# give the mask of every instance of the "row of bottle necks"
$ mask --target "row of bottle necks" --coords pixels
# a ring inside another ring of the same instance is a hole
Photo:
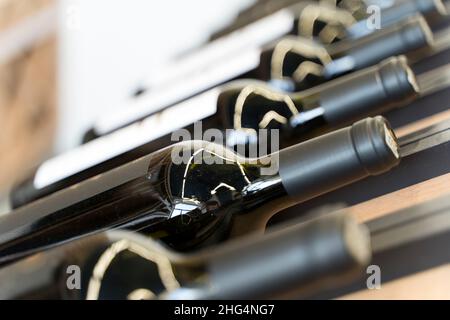
[[[235,83],[226,86],[210,103],[219,105],[215,111],[202,119],[203,129],[220,128],[233,128],[233,136],[243,136],[247,148],[241,149],[233,142],[230,149],[245,150],[240,154],[246,156],[253,133],[262,128],[261,123],[266,122],[263,128],[280,130],[282,134],[280,146],[283,151],[255,160],[243,160],[234,154],[222,156],[229,153],[225,148],[191,146],[187,155],[198,154],[207,158],[224,158],[232,162],[219,165],[199,166],[188,156],[183,163],[174,164],[173,151],[177,146],[157,151],[170,143],[170,133],[131,148],[125,134],[130,128],[145,136],[147,130],[159,131],[139,123],[89,143],[69,155],[51,160],[40,168],[31,182],[13,193],[13,205],[23,212],[34,211],[25,224],[31,227],[25,232],[11,232],[19,219],[3,222],[5,232],[3,252],[11,256],[15,250],[26,252],[75,237],[81,232],[86,233],[97,230],[98,226],[111,227],[119,225],[163,235],[158,237],[178,250],[189,250],[201,244],[217,241],[230,231],[230,217],[241,211],[256,211],[262,204],[273,203],[276,210],[323,193],[375,173],[365,161],[382,162],[382,172],[396,165],[400,158],[394,134],[384,119],[368,119],[342,130],[296,145],[300,141],[308,139],[362,117],[407,104],[424,94],[420,76],[416,76],[404,57],[393,57],[378,64],[300,93],[288,94],[276,93],[256,82]],[[396,34],[395,39],[428,39],[425,19],[413,17],[379,34],[375,33],[364,39],[382,39],[387,34]],[[108,144],[116,147],[117,137],[125,143],[124,148],[96,163],[89,163],[93,150],[104,150]],[[360,139],[364,143],[380,141],[368,159],[362,158],[358,146],[348,143]],[[73,217],[77,217],[84,229],[73,229],[69,225]],[[183,114],[177,105],[162,113]],[[31,241],[27,238],[33,233],[46,235]],[[118,218],[111,213],[119,209],[126,213]],[[276,114],[287,121],[280,121],[276,116],[267,121],[269,114]],[[62,178],[52,176],[54,172],[59,172],[63,172]],[[156,120],[172,120],[158,114]],[[292,201],[292,194],[301,194],[300,198]],[[48,221],[61,226],[60,230],[51,226]],[[79,171],[71,171],[73,166],[79,167]],[[96,223],[88,222],[94,215]],[[384,54],[388,56],[393,51],[387,50]],[[336,159],[331,163],[322,159]],[[382,145],[383,153],[376,149]],[[150,127],[156,123],[148,120]],[[44,199],[22,206],[40,198]],[[389,160],[384,164],[386,153]]]
[[[239,80],[208,90],[208,85],[196,88],[186,96],[175,94],[178,98],[166,101],[166,110],[153,114],[152,101],[161,101],[158,95],[152,100],[152,93],[137,98],[139,104],[149,105],[148,112],[120,114],[111,122],[100,121],[86,136],[86,145],[46,162],[38,168],[34,175],[16,187],[11,194],[12,207],[17,208],[167,146],[174,142],[173,132],[184,128],[196,137],[194,123],[201,122],[203,131],[210,129],[228,130],[223,140],[226,145],[246,156],[251,148],[263,137],[269,147],[264,152],[271,152],[341,127],[359,119],[406,105],[427,93],[428,88],[420,85],[426,82],[416,70],[422,70],[422,61],[431,59],[437,52],[448,48],[439,41],[443,32],[434,38],[430,25],[448,20],[441,1],[405,0],[383,10],[383,28],[355,37],[324,45],[299,37],[282,39],[268,49],[262,49],[259,66],[240,70],[240,76],[271,80],[272,87],[262,82],[254,80]],[[306,10],[333,10],[328,6],[314,6],[301,4],[290,8],[293,17],[307,19]],[[282,137],[271,139],[271,133],[263,133],[260,129],[278,129]],[[309,89],[297,92],[285,93],[274,89],[273,85],[279,88]],[[317,20],[328,19],[335,15],[323,13]],[[305,25],[306,21],[294,19],[295,26]],[[102,154],[93,155],[91,150],[101,150]],[[408,59],[402,56],[389,58],[400,54],[408,54]],[[314,72],[310,70],[310,63],[315,63]],[[233,78],[222,78],[220,82],[227,82]],[[336,17],[343,13],[336,9]],[[333,25],[336,21],[330,20],[328,25]],[[184,82],[194,81],[188,77]],[[439,50],[434,45],[440,43]]]
[[[89,143],[69,155],[51,160],[40,168],[33,179],[13,193],[13,206],[19,207],[39,198],[43,199],[22,208],[25,212],[44,202],[48,204],[57,198],[58,206],[45,205],[41,213],[29,217],[30,233],[50,228],[47,222],[49,216],[59,217],[53,221],[64,226],[74,216],[81,216],[81,211],[104,222],[109,226],[126,224],[133,228],[152,229],[151,225],[158,225],[154,233],[169,220],[168,229],[177,229],[175,220],[182,220],[183,232],[174,237],[172,231],[167,232],[167,242],[179,249],[188,249],[210,238],[210,232],[202,232],[205,224],[216,225],[217,218],[224,219],[222,214],[205,215],[211,205],[218,212],[225,209],[223,203],[243,202],[234,209],[248,211],[274,198],[284,198],[292,187],[285,187],[292,181],[304,199],[359,179],[373,172],[356,160],[359,149],[352,149],[344,137],[338,143],[333,140],[343,132],[351,132],[351,141],[358,139],[352,128],[364,126],[385,129],[368,130],[371,134],[361,140],[377,137],[393,156],[385,169],[391,168],[399,159],[395,137],[384,119],[368,119],[353,126],[290,148],[284,148],[350,122],[355,119],[407,104],[424,94],[420,76],[416,76],[404,57],[392,57],[373,66],[299,93],[288,94],[276,93],[256,82],[246,82],[227,85],[210,103],[218,105],[216,109],[201,120],[205,130],[213,128],[233,128],[232,134],[245,144],[246,148],[240,149],[234,138],[228,145],[246,155],[252,142],[259,139],[253,135],[260,129],[280,130],[282,134],[280,145],[282,151],[260,159],[253,159],[253,165],[247,160],[239,160],[234,154],[230,156],[232,164],[199,166],[189,160],[175,166],[172,156],[174,147],[155,151],[170,144],[171,134],[156,133],[158,138],[136,145],[123,138],[127,130],[138,128],[137,133],[142,135],[149,128],[139,123]],[[357,51],[371,43],[376,46],[385,41],[380,57],[389,56],[399,48],[397,40],[408,50],[420,43],[429,45],[429,31],[424,18],[411,18],[363,38],[355,47]],[[105,146],[115,144],[117,135],[125,143],[124,147],[96,163],[89,160],[94,150],[105,150]],[[34,238],[32,249],[47,245],[48,240],[55,242],[76,236],[78,231],[62,232],[54,229],[55,236],[43,238],[42,243]],[[334,149],[327,144],[337,145],[336,155],[348,149],[353,158],[341,157],[342,163],[330,164],[320,159],[335,158],[327,153]],[[293,162],[288,172],[294,171],[304,178],[299,188],[296,175],[282,179],[283,164]],[[164,112],[184,114],[175,106],[155,116],[157,120],[172,120],[164,117]],[[128,213],[116,220],[111,220],[111,210],[120,208]],[[217,155],[197,146],[191,147],[190,152],[208,153],[208,157],[213,158]],[[28,247],[26,240],[11,247],[3,246],[10,255],[15,247]],[[325,182],[318,178],[324,173],[324,177],[336,177],[336,182]],[[64,169],[61,177],[52,177],[55,168]],[[319,147],[320,154],[311,153],[308,149],[310,145]],[[270,170],[266,162],[277,168],[270,174],[261,174]],[[195,221],[187,232],[185,220]],[[164,205],[153,199],[171,199]],[[16,221],[12,221],[3,223],[8,227],[14,227]],[[12,235],[5,243],[26,234]],[[376,161],[381,161],[386,152],[382,152]],[[84,232],[97,227],[86,225]],[[72,172],[75,161],[80,169]],[[229,231],[227,226],[215,234]],[[303,150],[299,155],[288,150]],[[321,169],[316,172],[309,162]],[[301,185],[309,180],[308,188]],[[127,173],[117,177],[118,171]],[[348,52],[353,48],[347,42]],[[341,170],[350,164],[350,170]],[[205,217],[207,222],[197,223]],[[211,181],[201,181],[205,176]],[[90,196],[77,196],[84,193]],[[188,181],[188,172],[192,178]],[[87,166],[82,164],[87,159]],[[102,207],[95,209],[102,202]]]
[[[299,203],[373,175],[382,174],[399,165],[403,151],[385,118],[377,117],[360,121],[351,126],[285,149],[268,157],[257,159],[245,159],[220,145],[197,141],[179,144],[138,160],[18,210],[1,221],[0,270],[0,292],[7,298],[122,299],[237,299],[279,297],[311,297],[320,292],[344,286],[364,273],[372,255],[368,231],[345,213],[329,214],[306,223],[292,224],[263,236],[251,234],[263,233],[268,219],[284,208]],[[183,163],[171,160],[181,153],[201,155],[198,162]],[[20,277],[19,284],[14,282],[15,290],[7,291],[18,273]],[[103,234],[103,230],[122,229],[128,232],[110,231]],[[272,164],[277,164],[274,172],[269,171]],[[149,239],[160,239],[164,246]]]
[[[351,57],[353,62],[351,69],[336,68],[336,64],[325,65],[321,76],[310,75],[307,81],[296,82],[294,75],[301,63],[311,58],[293,50],[281,58],[281,79],[291,76],[296,89],[327,83],[304,91],[290,94],[277,92],[259,82],[247,81],[231,83],[208,95],[213,109],[202,113],[204,117],[194,120],[203,122],[204,129],[233,129],[234,138],[228,147],[204,142],[186,142],[168,147],[170,135],[162,131],[140,144],[128,144],[100,162],[87,165],[76,172],[68,171],[58,178],[42,182],[40,187],[16,193],[14,204],[18,207],[28,203],[0,222],[0,263],[7,265],[33,254],[32,260],[40,257],[39,252],[91,234],[118,228],[141,233],[163,242],[170,248],[179,252],[190,252],[264,229],[268,219],[282,209],[370,176],[381,174],[398,165],[401,159],[401,150],[389,124],[383,117],[367,118],[348,127],[320,135],[358,119],[409,103],[424,94],[422,83],[404,57],[395,57],[379,62],[391,56],[416,51],[414,57],[425,57],[433,51],[433,43],[426,19],[414,17],[355,41],[340,42],[326,47],[330,60],[342,63],[344,57]],[[280,281],[281,274],[274,273],[264,281],[250,277],[253,269],[242,268],[246,263],[228,266],[230,254],[214,258],[230,268],[215,267],[220,273],[207,272],[208,279],[213,278],[220,292],[212,292],[196,282],[213,263],[206,259],[185,271],[175,266],[177,277],[160,274],[161,263],[166,267],[173,262],[158,248],[138,251],[152,242],[134,243],[134,236],[121,234],[121,239],[103,241],[91,246],[96,254],[91,255],[90,246],[80,247],[81,266],[91,265],[82,298],[99,298],[105,271],[113,271],[108,264],[101,275],[96,273],[103,259],[119,256],[116,267],[120,270],[128,264],[140,271],[139,264],[149,262],[155,266],[142,278],[160,276],[158,291],[153,280],[151,288],[128,288],[139,284],[130,282],[129,273],[105,286],[120,287],[125,291],[105,290],[106,297],[112,292],[122,298],[132,292],[149,297],[238,297],[265,292],[264,288],[276,289],[270,281]],[[344,269],[365,264],[370,250],[363,246],[355,248],[345,243],[341,219],[333,235],[341,251],[332,246],[327,272],[336,271],[333,263],[346,257]],[[249,147],[255,139],[254,132],[263,128],[282,131],[281,150],[259,158],[245,158]],[[82,146],[80,154],[95,150],[96,145],[115,144],[114,137],[137,127],[133,124]],[[271,73],[279,57],[277,50],[292,42],[288,39],[262,54],[261,66],[270,65]],[[195,284],[201,286],[182,290],[177,276],[185,274],[194,274]],[[284,291],[288,283],[299,285],[298,278],[309,281],[312,277],[296,274],[290,279],[287,272],[280,283]],[[315,229],[323,220],[302,227],[316,230],[301,234],[327,238]],[[180,116],[190,104],[180,104],[167,109]],[[258,239],[274,252],[286,252],[290,247],[274,247]],[[50,165],[33,178],[33,187],[37,178],[55,169]],[[145,131],[145,122],[153,124],[151,116],[136,125]],[[320,269],[317,263],[305,268],[305,273]],[[53,285],[49,292],[68,295],[67,290],[58,291]],[[65,257],[71,246],[64,246],[58,252]],[[58,163],[68,166],[72,163],[63,156]],[[359,229],[357,239],[364,244],[364,232]],[[296,250],[310,240],[302,239],[296,245]],[[25,286],[25,297],[36,293]],[[260,258],[270,257],[273,252],[264,252]],[[19,268],[27,260],[22,260],[13,265]],[[245,149],[240,149],[237,141],[244,141]],[[255,266],[257,258],[248,261],[249,266]],[[311,44],[317,53],[323,49]],[[232,150],[244,150],[239,156]],[[245,287],[243,279],[252,280]],[[55,271],[41,265],[42,270]],[[336,223],[334,219],[330,224],[333,229]],[[238,274],[239,268],[248,272]],[[63,264],[56,263],[58,270]]]

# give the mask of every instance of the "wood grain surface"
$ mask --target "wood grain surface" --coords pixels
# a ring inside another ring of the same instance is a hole
[[[402,137],[414,132],[425,128],[436,124],[447,119],[450,119],[450,102],[448,102],[449,104],[449,109],[433,115],[429,117],[419,120],[405,126],[399,128],[395,130],[396,134],[398,137]]]
[[[16,56],[0,65],[0,127],[2,131],[0,139],[0,193],[26,177],[30,172],[48,153],[51,145],[56,122],[56,58],[57,42],[54,35],[38,42],[32,43]],[[0,36],[5,32],[9,32],[36,12],[53,3],[53,0],[0,0]]]
[[[450,299],[450,264],[434,268],[406,277],[382,284],[380,289],[366,290],[354,293],[341,297],[342,300],[405,300],[433,300],[437,299],[442,300],[446,300]]]
[[[450,299],[450,264],[448,264],[389,282],[382,285],[380,290],[365,290],[353,293],[340,298],[341,299],[371,300],[392,299],[396,300],[405,299],[409,300],[424,299]],[[413,206],[445,196],[447,194],[450,198],[450,174],[446,174],[385,195],[353,206],[349,208],[350,212],[354,215],[359,222],[363,223],[386,215],[393,214],[399,210],[406,209]],[[450,110],[448,110],[397,129],[396,132],[397,136],[401,137],[418,130],[420,130],[450,118]],[[442,244],[447,247],[450,244]]]
[[[395,212],[404,209],[429,201],[433,200],[446,195],[447,193],[450,197],[450,174],[446,174],[391,193],[370,200],[353,206],[348,209],[356,218],[360,222],[366,222]]]
[[[360,203],[349,208],[350,212],[362,223],[374,219],[393,213],[399,210],[408,208],[424,202],[429,201],[450,193],[450,174],[444,174],[444,175],[413,185],[379,197]],[[413,132],[420,130],[446,120],[450,119],[450,110],[445,111],[407,125],[396,130],[396,136],[401,137]]]

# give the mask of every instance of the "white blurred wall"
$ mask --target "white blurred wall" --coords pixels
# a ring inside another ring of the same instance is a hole
[[[142,81],[156,71],[161,64],[180,53],[193,48],[206,41],[211,32],[225,25],[232,20],[239,10],[254,2],[253,0],[88,0],[60,0],[60,17],[59,26],[61,34],[60,59],[60,106],[59,127],[55,149],[56,154],[79,145],[82,134],[88,129],[95,119],[103,113],[111,112],[120,107]]]

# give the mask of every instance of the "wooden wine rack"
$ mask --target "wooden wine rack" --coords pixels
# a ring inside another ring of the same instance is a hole
[[[404,159],[398,168],[380,176],[372,177],[314,199],[293,208],[286,210],[270,222],[277,223],[298,216],[298,212],[308,212],[321,206],[342,203],[347,205],[347,209],[362,223],[367,223],[383,217],[393,216],[401,210],[406,210],[435,201],[450,198],[450,140]],[[413,250],[399,263],[398,268],[414,268],[416,264],[419,271],[391,279],[381,285],[381,289],[369,290],[369,289],[346,292],[340,299],[450,299],[450,260],[446,260],[449,244],[446,240],[448,236],[436,236],[436,241],[428,243],[429,255],[425,256],[418,249],[417,254]],[[450,124],[450,89],[422,99],[407,107],[390,112],[385,115],[394,126],[397,135],[401,138],[413,132],[444,123]],[[336,298],[333,293],[318,298]],[[450,63],[450,53],[446,58],[442,63]]]
[[[29,172],[45,155],[51,144],[56,122],[56,57],[57,43],[55,35],[31,45],[9,61],[0,65],[0,127],[2,131],[0,138],[0,167],[8,170],[0,170],[0,190],[25,177]],[[399,167],[384,175],[370,178],[322,196],[285,211],[273,219],[272,223],[286,221],[302,212],[307,212],[320,206],[343,202],[358,221],[365,223],[381,217],[395,214],[398,210],[407,209],[419,204],[438,199],[446,195],[450,196],[450,141],[406,159]],[[341,299],[450,299],[450,260],[449,263],[438,265],[426,270],[383,283],[381,290],[363,290],[342,295]],[[393,125],[398,136],[403,136],[450,118],[450,89],[420,100],[407,107],[389,112],[386,116]],[[56,4],[51,0],[0,0],[0,36],[15,28],[41,10]],[[441,64],[450,62],[450,52],[445,52],[439,57]],[[449,251],[445,242],[443,249]]]

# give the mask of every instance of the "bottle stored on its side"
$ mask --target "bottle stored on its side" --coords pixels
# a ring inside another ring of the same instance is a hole
[[[349,17],[353,23],[355,21],[347,11],[330,6],[322,6],[317,3],[304,0],[284,9],[274,12],[268,16],[253,22],[231,33],[204,46],[165,66],[163,72],[141,83],[134,92],[133,99],[126,102],[127,106],[118,109],[113,113],[103,115],[86,134],[85,139],[89,140],[116,130],[195,95],[238,78],[258,78],[259,70],[259,55],[263,47],[272,43],[287,34],[295,34],[298,27],[297,18],[301,15],[301,19],[308,28],[315,30],[315,25],[321,21],[322,11],[326,11],[328,26],[335,25],[336,20],[345,20],[342,16]]]
[[[229,74],[223,65],[230,61],[234,61],[228,69],[236,71],[233,67],[245,65],[247,61],[251,61],[250,66],[241,72],[233,73],[232,77],[225,78],[214,84],[219,85],[238,78],[247,78],[268,81],[275,88],[290,92],[302,90],[344,74],[370,66],[395,55],[406,54],[418,48],[423,48],[417,58],[427,55],[431,40],[430,31],[426,22],[421,18],[411,18],[411,19],[378,31],[372,35],[357,40],[345,41],[334,45],[326,46],[302,37],[285,38],[265,50],[261,48],[244,52],[239,56],[229,58],[225,61],[216,61],[202,73],[192,72],[192,79],[186,74],[177,76],[183,81],[172,80],[172,84],[166,84],[171,90],[160,89],[136,99],[136,103],[113,113],[103,115],[84,136],[84,143],[115,131],[130,124],[141,120],[161,110],[197,95],[213,87],[205,85],[202,89],[191,87],[187,84],[192,83],[196,84],[203,83],[206,79],[215,78],[220,74]],[[254,56],[260,52],[259,59]]]
[[[350,215],[340,214],[332,214],[301,224],[297,224],[273,231],[264,236],[253,236],[192,255],[181,255],[173,253],[151,240],[136,234],[115,231],[75,241],[16,262],[0,269],[0,299],[6,299],[144,299],[246,299],[284,297],[306,297],[325,289],[334,288],[346,284],[361,273],[370,261],[371,253],[369,233],[364,225],[358,225]]]
[[[328,81],[333,78],[368,67],[392,56],[411,53],[420,49],[424,50],[431,47],[433,42],[433,35],[426,21],[420,16],[416,16],[356,40],[345,40],[326,46],[297,37],[285,38],[278,42],[274,49],[266,51],[262,56],[262,60],[268,62],[261,65],[270,65],[271,69],[266,71],[278,86],[292,90],[304,90]]]
[[[383,28],[411,16],[421,13],[432,26],[440,23],[444,20],[448,19],[449,15],[446,5],[443,0],[399,0],[393,1],[393,5],[386,8],[382,8],[381,5],[374,1],[369,0],[366,6],[375,5],[382,9],[379,13],[379,28]],[[377,26],[372,22],[367,19],[363,19],[346,29],[348,37],[353,39],[362,37],[374,32],[377,30]],[[368,6],[365,10],[366,14],[373,13],[371,14],[377,13],[376,8],[372,7],[372,10],[367,10]]]
[[[355,23],[360,18],[364,18],[367,14],[360,15],[352,13],[364,6],[363,1],[356,0],[351,2],[338,0],[335,3],[333,0],[329,3],[325,3],[321,1],[313,1],[281,0],[275,2],[270,0],[262,0],[255,3],[239,13],[235,20],[231,24],[211,35],[210,40],[219,40],[234,32],[241,30],[247,26],[257,21],[273,14],[283,8],[287,8],[291,11],[295,18],[295,22],[293,27],[291,33],[306,36],[314,35],[324,40],[321,36],[327,31],[333,33],[336,27],[336,32]],[[347,6],[341,4],[346,2]]]
[[[260,158],[248,159],[239,156],[221,145],[199,141],[181,143],[152,154],[92,178],[14,211],[0,220],[0,263],[49,247],[83,236],[115,228],[135,230],[161,240],[178,251],[190,251],[256,230],[264,230],[268,220],[275,214],[285,208],[357,181],[369,176],[383,173],[398,165],[400,159],[395,135],[383,117],[364,119],[350,126]]]
[[[388,27],[398,22],[414,15],[420,14],[424,16],[431,25],[438,25],[448,17],[448,10],[442,0],[397,0],[393,1],[373,0],[356,0],[350,1],[342,0],[332,1],[317,1],[317,5],[310,3],[302,6],[298,3],[290,7],[293,13],[298,17],[292,33],[302,36],[313,36],[326,44],[346,38],[356,39]],[[211,39],[217,39],[268,15],[280,8],[290,6],[296,1],[277,1],[277,4],[266,5],[259,3],[240,14],[232,25],[214,34]]]
[[[236,82],[213,90],[168,109],[143,121],[86,144],[68,153],[47,161],[40,167],[32,178],[16,188],[11,198],[14,209],[62,189],[146,155],[179,140],[173,138],[172,133],[181,127],[187,130],[181,132],[197,139],[203,139],[202,135],[207,129],[216,128],[222,130],[228,129],[227,144],[231,147],[257,139],[259,128],[280,129],[283,136],[280,142],[282,147],[310,138],[369,115],[374,115],[394,107],[406,105],[419,95],[415,77],[403,58],[398,56],[378,65],[332,81],[328,84],[307,91],[289,95],[272,90],[260,82]],[[201,120],[201,128],[192,125]],[[200,131],[200,136],[196,135],[195,131]],[[100,155],[97,150],[103,150]]]
[[[260,129],[281,129],[282,138],[280,144],[282,148],[327,132],[367,116],[380,114],[397,107],[404,106],[415,100],[419,95],[419,88],[415,75],[408,65],[404,56],[389,59],[380,63],[374,67],[366,69],[305,91],[289,94],[280,93],[260,84],[250,84],[244,87],[230,86],[222,91],[218,99],[218,108],[221,113],[225,128],[230,129],[227,142],[229,146],[248,144],[258,140]]]

